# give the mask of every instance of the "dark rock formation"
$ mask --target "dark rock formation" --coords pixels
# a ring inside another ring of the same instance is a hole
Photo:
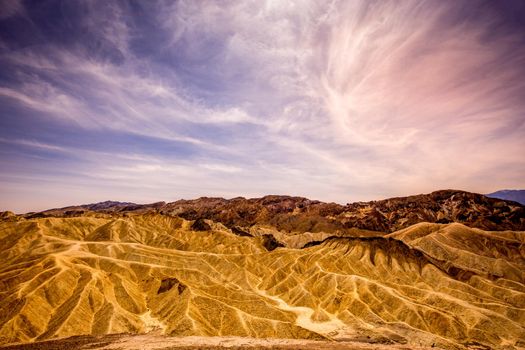
[[[487,230],[525,230],[525,207],[517,202],[491,198],[478,194],[455,190],[440,190],[432,193],[367,202],[359,202],[343,205],[310,200],[302,197],[280,196],[274,195],[249,199],[241,197],[230,199],[204,197],[193,200],[181,200],[167,204],[163,202],[142,205],[127,203],[111,202],[49,210],[39,213],[25,214],[26,219],[45,216],[75,216],[75,212],[89,211],[113,214],[140,213],[155,212],[170,216],[178,216],[195,222],[194,230],[208,230],[209,226],[201,219],[207,219],[221,223],[232,229],[233,234],[246,235],[248,230],[243,229],[257,224],[270,226],[282,232],[344,232],[352,228],[356,228],[382,232],[392,232],[420,222],[441,223],[457,222],[472,227]]]
[[[191,229],[194,231],[207,231],[211,230],[211,226],[207,223],[206,223],[204,219],[200,218],[194,221],[195,222],[191,225]]]

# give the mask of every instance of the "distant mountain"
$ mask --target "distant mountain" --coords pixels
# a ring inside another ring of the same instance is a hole
[[[34,218],[50,216],[78,216],[83,214],[88,211],[108,213],[123,212],[129,212],[131,211],[136,212],[142,209],[149,210],[153,210],[166,204],[165,202],[160,202],[148,204],[138,204],[130,202],[126,202],[112,201],[108,200],[103,202],[88,204],[49,209],[38,213],[31,212],[23,215],[28,218]]]
[[[201,198],[194,200],[182,200],[166,204],[160,209],[161,213],[179,216],[188,220],[209,219],[231,227],[237,226],[246,228],[255,225],[269,225],[281,231],[292,232],[328,232],[343,231],[353,228],[383,232],[393,232],[421,222],[444,223],[458,222],[473,227],[489,230],[525,230],[525,208],[515,203],[487,197],[479,194],[456,190],[441,190],[430,193],[368,202],[350,203],[344,206],[334,203],[325,203],[300,197],[278,196],[267,196],[260,198],[245,199],[241,197],[228,200],[220,198]]]
[[[187,220],[206,219],[221,223],[227,227],[245,232],[255,225],[263,225],[272,227],[280,231],[291,232],[341,232],[354,229],[358,229],[389,233],[405,228],[420,222],[449,223],[455,222],[486,230],[525,230],[525,208],[517,203],[494,198],[489,198],[483,195],[456,190],[442,190],[426,194],[394,198],[376,201],[351,203],[344,205],[333,203],[326,203],[301,197],[281,196],[271,195],[260,198],[247,199],[242,197],[230,199],[203,197],[192,200],[180,200],[170,203],[160,202],[149,204],[139,204],[115,202],[106,202],[48,210],[43,212],[26,214],[26,218],[53,216],[80,216],[89,211],[108,214],[129,214],[158,213],[170,216],[178,216]]]
[[[519,203],[523,205],[525,205],[525,190],[501,190],[485,195],[488,197],[514,201]]]
[[[111,201],[106,201],[97,203],[82,205],[80,207],[91,210],[95,211],[100,210],[104,210],[114,208],[119,208],[132,206],[136,206],[137,204],[129,202],[125,202]]]

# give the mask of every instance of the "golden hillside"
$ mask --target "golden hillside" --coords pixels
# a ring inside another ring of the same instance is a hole
[[[0,343],[27,342],[84,334],[141,333],[153,332],[176,336],[236,336],[262,338],[289,338],[319,340],[351,340],[370,343],[434,346],[446,348],[514,348],[525,347],[525,233],[518,231],[493,232],[470,228],[460,224],[417,224],[385,236],[381,233],[357,230],[328,233],[282,233],[269,226],[253,225],[247,234],[209,220],[192,221],[177,217],[152,213],[132,214],[87,213],[76,217],[59,217],[23,218],[6,214],[0,223]]]

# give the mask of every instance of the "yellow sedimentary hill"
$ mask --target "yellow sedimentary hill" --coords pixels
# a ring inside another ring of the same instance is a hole
[[[0,223],[0,343],[27,342],[77,335],[121,333],[156,333],[181,336],[237,336],[261,338],[289,338],[319,340],[352,340],[375,343],[435,346],[447,348],[514,348],[525,347],[525,233],[517,231],[492,232],[469,228],[460,224],[417,224],[388,235],[358,230],[341,234],[310,233],[284,234],[270,228],[254,226],[246,235],[209,220],[198,224],[178,217],[156,214],[86,214],[75,217],[51,217],[24,219],[7,215]]]

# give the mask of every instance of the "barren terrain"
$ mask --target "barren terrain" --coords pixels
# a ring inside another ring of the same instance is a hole
[[[223,204],[202,205],[189,214],[175,204],[129,207],[111,204],[96,208],[77,207],[21,216],[4,213],[0,222],[0,342],[4,344],[31,343],[39,348],[59,348],[75,341],[74,347],[133,348],[192,348],[221,346],[284,349],[296,348],[298,340],[303,348],[411,348],[422,347],[461,348],[525,348],[525,233],[519,230],[525,223],[522,206],[517,203],[485,199],[462,202],[449,198],[443,211],[448,223],[418,221],[399,229],[379,231],[343,225],[338,217],[352,217],[355,213],[342,211],[334,216],[333,208],[323,212],[314,207],[334,205],[314,203],[312,210],[302,201],[288,198],[273,199],[274,211],[281,211],[281,219],[274,223],[263,204],[257,210],[267,213],[256,220],[238,215],[243,210],[233,207],[230,211],[213,209]],[[386,221],[377,217],[375,223],[402,222],[396,215],[418,218],[431,200],[416,201],[411,212],[403,206],[389,214],[381,212]],[[361,222],[368,222],[365,208],[395,208],[395,203],[347,205],[361,208]],[[303,230],[305,220],[328,223],[327,230]],[[500,223],[504,231],[489,231],[478,228],[485,222]],[[472,214],[455,223],[447,205],[457,211]],[[60,338],[58,342],[33,343]],[[288,230],[282,227],[286,222],[291,223]],[[123,333],[130,335],[98,336]]]

